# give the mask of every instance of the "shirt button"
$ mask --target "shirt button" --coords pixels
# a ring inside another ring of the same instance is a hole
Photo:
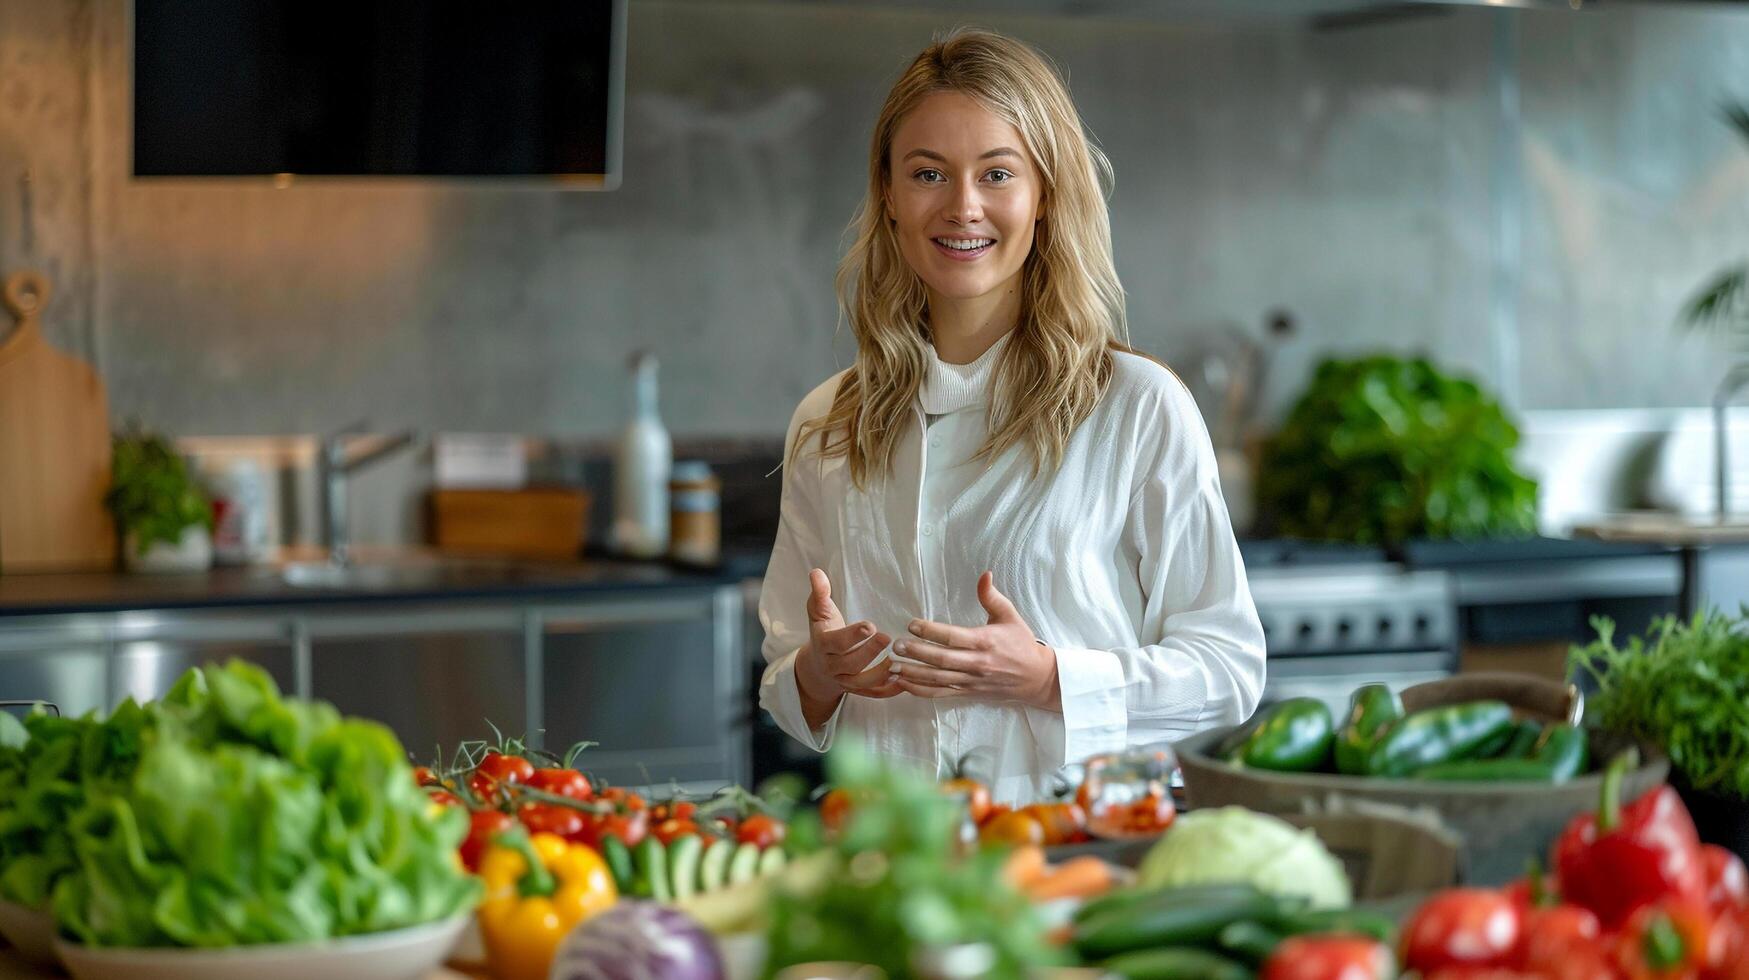
[[[926,537],[932,536],[933,532],[933,527],[930,525],[924,524],[921,529],[921,533]]]

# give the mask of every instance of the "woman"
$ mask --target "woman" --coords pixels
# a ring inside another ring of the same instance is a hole
[[[1127,348],[1122,292],[1112,263],[1108,214],[1098,178],[1110,168],[1085,134],[1061,79],[1033,48],[992,32],[957,32],[922,52],[891,90],[872,135],[869,187],[837,285],[859,348],[855,363],[804,398],[789,427],[780,527],[760,600],[767,661],[760,703],[793,738],[824,752],[840,728],[854,729],[875,752],[912,761],[942,777],[958,774],[986,781],[998,802],[1030,802],[1048,794],[1057,769],[1093,754],[1164,741],[1249,716],[1264,686],[1263,638],[1219,489],[1210,440],[1188,392],[1167,369]]]

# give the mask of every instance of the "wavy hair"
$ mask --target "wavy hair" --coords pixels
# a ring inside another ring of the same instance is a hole
[[[899,123],[927,97],[938,92],[960,92],[1017,128],[1043,180],[1042,209],[1031,252],[1023,263],[1020,318],[996,367],[989,403],[990,434],[973,458],[988,462],[1018,443],[1031,450],[1034,474],[1059,466],[1073,431],[1088,417],[1110,384],[1113,350],[1128,350],[1123,291],[1114,267],[1106,192],[1112,179],[1109,161],[1086,133],[1062,79],[1045,57],[1027,44],[993,32],[964,28],[942,37],[919,54],[891,89],[873,130],[866,196],[851,224],[856,238],[837,269],[838,303],[856,338],[859,354],[842,381],[828,414],[804,423],[795,446],[818,434],[820,458],[846,457],[853,481],[861,488],[871,475],[889,473],[899,439],[925,377],[930,340],[925,285],[904,259],[883,202],[892,174],[889,154]]]

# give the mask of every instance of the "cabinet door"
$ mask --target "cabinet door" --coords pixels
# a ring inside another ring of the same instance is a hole
[[[91,710],[106,708],[108,685],[105,647],[93,645],[75,645],[62,642],[31,649],[17,648],[10,649],[0,648],[0,700],[43,701],[55,704],[63,715],[77,716]]]
[[[542,686],[547,747],[557,753],[581,739],[600,743],[580,756],[577,766],[615,785],[740,782],[747,777],[746,703],[740,654],[738,598],[707,594],[695,599],[669,599],[547,615],[544,634]]]
[[[327,624],[311,621],[311,684],[313,697],[331,702],[344,713],[384,722],[393,730],[416,761],[428,762],[440,746],[446,760],[461,741],[491,738],[489,723],[508,736],[524,734],[527,727],[523,641],[512,614],[503,614],[501,625],[463,620],[443,629],[442,617],[399,613],[375,617],[367,624]]]
[[[189,668],[239,659],[255,664],[267,672],[284,695],[296,695],[295,655],[290,640],[273,638],[233,639],[170,636],[162,639],[121,641],[116,644],[110,698],[111,706],[130,696],[141,702],[162,697]]]

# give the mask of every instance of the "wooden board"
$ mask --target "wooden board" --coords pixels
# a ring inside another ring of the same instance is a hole
[[[432,543],[441,551],[462,554],[562,560],[578,557],[584,545],[590,496],[582,490],[557,487],[514,490],[483,490],[441,489],[430,492]]]
[[[52,347],[41,334],[40,315],[51,295],[48,281],[34,272],[18,272],[4,281],[3,298],[18,326],[0,341],[0,574],[112,567],[115,554],[113,525],[101,501],[109,485],[110,435],[106,395],[100,379],[89,365]]]

